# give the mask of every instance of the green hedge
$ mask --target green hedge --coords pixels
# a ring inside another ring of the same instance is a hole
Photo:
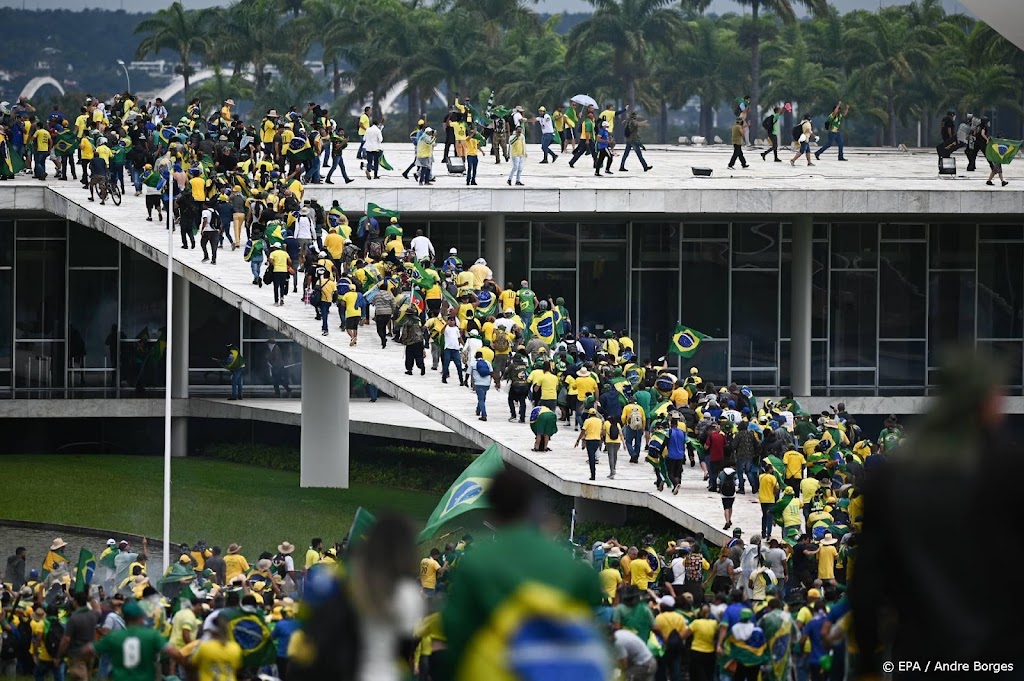
[[[464,451],[455,452],[422,448],[394,446],[359,448],[351,452],[350,469],[350,478],[353,483],[443,493],[475,457]],[[300,452],[294,448],[244,444],[217,444],[204,450],[203,456],[225,461],[271,469],[298,472],[300,468]]]

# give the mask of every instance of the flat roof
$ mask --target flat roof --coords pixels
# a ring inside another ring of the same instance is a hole
[[[555,163],[540,164],[540,145],[530,144],[523,175],[524,188],[505,184],[511,163],[495,164],[491,155],[480,155],[477,186],[467,187],[464,175],[448,175],[439,150],[435,150],[435,184],[424,187],[400,174],[413,159],[412,144],[385,144],[385,156],[395,169],[381,172],[380,180],[367,180],[351,150],[344,157],[352,183],[347,186],[336,171],[333,185],[307,185],[307,196],[317,198],[326,208],[335,198],[348,213],[361,214],[369,202],[407,214],[473,219],[490,214],[531,216],[558,213],[574,216],[599,215],[647,219],[695,214],[769,216],[785,219],[797,215],[854,215],[897,216],[904,220],[917,216],[1019,216],[1024,210],[1023,161],[1003,167],[1009,186],[987,186],[988,164],[980,153],[977,170],[967,174],[964,153],[956,153],[957,176],[938,176],[935,150],[917,149],[905,152],[886,148],[846,148],[847,162],[838,162],[834,148],[812,167],[760,160],[759,150],[745,150],[750,169],[727,170],[732,145],[701,147],[677,145],[648,145],[644,157],[654,168],[645,173],[632,153],[627,161],[628,173],[618,172],[619,157],[613,161],[613,175],[594,176],[590,157],[582,157],[573,170],[568,167],[569,155],[560,155]],[[0,187],[76,188],[78,183],[55,181],[52,175],[44,183],[24,174]],[[7,192],[0,192],[0,210],[18,207]],[[711,167],[712,177],[693,177],[692,167]],[[792,158],[792,148],[780,149],[780,158]]]

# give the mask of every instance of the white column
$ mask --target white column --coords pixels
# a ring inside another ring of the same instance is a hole
[[[189,328],[190,286],[188,281],[181,276],[175,275],[173,281],[172,337],[169,342],[173,345],[171,395],[173,399],[187,399],[189,395],[189,376],[188,372],[189,350]],[[188,418],[183,416],[172,417],[171,424],[172,456],[179,457],[188,456]]]
[[[813,261],[812,252],[813,230],[813,217],[809,215],[795,217],[793,221],[792,242],[791,317],[791,341],[790,346],[791,388],[795,396],[809,396],[811,392],[811,349],[812,287]]]
[[[349,373],[324,359],[315,352],[304,348],[302,358],[301,393],[300,487],[349,488]]]
[[[500,214],[486,216],[483,235],[484,241],[484,257],[492,271],[494,280],[500,287],[504,287],[506,283],[505,274],[505,216]]]

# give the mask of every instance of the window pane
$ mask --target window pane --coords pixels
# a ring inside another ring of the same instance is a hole
[[[523,221],[506,221],[506,239],[529,239],[529,235],[530,223]]]
[[[248,315],[243,314],[243,333],[245,339],[286,339],[285,335],[269,327],[259,320]]]
[[[775,269],[779,267],[779,239],[780,227],[778,223],[733,223],[732,228],[732,241],[733,263],[734,268],[766,268]]]
[[[450,248],[454,247],[458,249],[458,254],[468,268],[482,253],[479,240],[479,221],[448,222],[438,221],[430,221],[429,226],[429,236],[440,259],[443,260]],[[406,231],[406,234],[415,233]]]
[[[976,226],[972,224],[932,224],[930,228],[930,269],[975,269],[975,236]]]
[[[875,382],[875,371],[831,371],[831,386],[862,386],[867,387],[874,386]],[[832,394],[837,394],[834,390]]]
[[[151,388],[164,386],[166,382],[166,367],[159,341],[160,333],[154,332],[148,338],[126,339],[122,336],[120,343],[120,385],[122,397],[145,397]]]
[[[832,264],[833,268],[852,269],[877,268],[878,246],[878,225],[874,223],[832,223],[831,228],[831,240]]]
[[[729,227],[728,223],[683,224],[683,235],[684,239],[709,239],[728,240]]]
[[[772,390],[777,387],[776,375],[776,371],[748,371],[744,370],[738,371],[734,370],[731,375],[730,381],[741,386],[747,386],[753,389],[754,394],[758,394],[759,390],[763,393],[765,389]]]
[[[41,220],[33,219],[18,219],[16,222],[16,229],[17,237],[22,238],[46,238],[65,239],[67,232],[67,220],[54,218]]]
[[[989,352],[1005,364],[1006,372],[1005,378],[1006,384],[1012,388],[1020,388],[1022,381],[1022,346],[1021,342],[986,342],[978,341],[977,346],[979,351],[985,351]],[[1020,394],[1016,391],[1011,391],[1015,394]]]
[[[1018,241],[1024,239],[1024,225],[1017,224],[1009,225],[1002,225],[998,224],[988,225],[983,224],[978,227],[980,240],[994,239],[999,240],[1013,240]]]
[[[1024,245],[1008,243],[980,243],[979,247],[977,333],[980,338],[1021,338],[1024,334],[1022,293],[1024,289]]]
[[[576,268],[576,223],[560,223],[534,222],[532,226],[533,234],[532,254],[533,258],[533,267],[555,267]]]
[[[166,326],[166,269],[127,247],[123,247],[121,263],[121,337],[131,339],[138,338],[141,331],[146,328],[151,332]]]
[[[584,322],[578,316],[578,309],[576,297],[576,279],[577,273],[573,271],[540,271],[534,270],[532,276],[529,280],[531,289],[536,293],[539,299],[554,299],[560,296],[566,300],[565,305],[574,323],[574,327],[589,323],[592,331],[595,320]]]
[[[608,239],[621,240],[626,239],[626,225],[622,223],[581,223],[580,228],[580,239],[584,240],[593,239]]]
[[[219,359],[227,354],[226,345],[239,343],[239,317],[240,311],[209,293],[193,285],[190,285],[189,369],[220,367]]]
[[[622,244],[590,242],[582,246],[580,251],[579,288],[580,295],[579,308],[580,319],[594,328],[609,328],[620,330],[627,327],[628,294],[627,287],[627,253]]]
[[[707,382],[712,382],[717,386],[728,385],[727,377],[729,376],[728,359],[728,343],[724,341],[703,340],[692,358],[680,358],[681,371],[680,376],[689,375],[689,367],[697,367],[702,378]],[[653,354],[655,361],[662,353]],[[668,363],[672,364],[671,356]]]
[[[677,268],[678,264],[680,232],[678,223],[635,222],[632,226],[633,254],[633,266],[638,267],[660,267]]]
[[[270,374],[269,361],[270,346],[264,341],[246,341],[243,347],[243,354],[246,358],[248,372],[245,380],[248,385],[271,385],[273,381]],[[299,386],[301,378],[302,347],[288,339],[277,343],[282,355],[285,366],[285,377],[288,384],[293,390]]]
[[[828,317],[828,242],[813,242],[812,247],[812,309],[811,328],[812,338],[823,338],[827,337]],[[780,337],[787,338],[791,335],[792,289],[792,242],[784,241],[781,246],[782,252],[780,274]]]
[[[880,338],[924,338],[926,334],[926,257],[924,243],[886,242],[881,245],[879,310]]]
[[[512,283],[518,288],[520,280],[528,279],[529,269],[529,241],[507,241],[505,249],[505,264],[506,282],[498,282],[503,288],[508,281]]]
[[[681,322],[715,338],[725,340],[728,336],[728,306],[718,299],[718,294],[702,295],[701,291],[715,292],[723,290],[729,277],[728,243],[704,243],[684,242],[682,246],[682,271],[683,281]]]
[[[17,245],[16,316],[17,338],[64,338],[65,291],[65,241],[19,241]],[[63,369],[63,358],[59,366]]]
[[[830,305],[831,367],[875,367],[876,317],[876,276],[874,272],[834,271],[832,275]]]
[[[651,359],[655,360],[667,351],[670,336],[674,330],[677,316],[679,289],[677,271],[649,271],[633,273],[634,288],[632,293],[633,309],[632,328],[635,334],[633,338],[637,341],[636,350],[641,360]]]
[[[881,238],[883,241],[888,240],[925,240],[927,225],[921,224],[891,224],[883,223],[881,226]]]
[[[69,272],[68,347],[69,369],[111,369],[116,367],[117,336],[118,272],[106,270],[73,270]]]
[[[878,373],[880,386],[924,386],[926,379],[925,354],[925,342],[879,342],[879,358]]]
[[[15,224],[13,220],[0,220],[0,267],[6,267],[13,266],[14,262],[14,246]]]
[[[15,345],[15,387],[21,397],[48,398],[62,396],[52,390],[64,390],[64,342],[22,342]]]
[[[106,267],[104,266],[114,267],[118,266],[118,242],[102,233],[77,223],[71,222],[69,226],[69,237],[70,241],[69,260],[69,266]]]
[[[12,270],[0,270],[0,369],[10,369],[12,353],[13,289],[14,274]]]
[[[930,274],[929,293],[929,367],[941,366],[942,353],[949,345],[971,345],[974,340],[974,272],[942,272]]]
[[[827,362],[827,341],[811,341],[811,381],[812,387],[825,387],[828,369]],[[779,387],[787,387],[792,385],[791,364],[791,357],[790,353],[791,341],[785,340],[780,342],[780,360]]]
[[[731,363],[733,367],[777,367],[778,312],[777,307],[778,272],[734,271],[732,290],[732,352]]]

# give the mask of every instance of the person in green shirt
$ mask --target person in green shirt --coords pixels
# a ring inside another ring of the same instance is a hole
[[[519,315],[523,322],[525,329],[529,329],[537,303],[537,296],[529,287],[528,281],[522,279],[520,291],[518,291]]]
[[[827,142],[815,152],[815,156],[816,160],[820,160],[821,154],[828,149],[835,143],[838,147],[838,161],[846,161],[844,154],[844,143],[840,128],[844,118],[849,112],[851,106],[847,103],[844,110],[841,99],[835,106],[831,113],[826,120],[825,129],[828,134]]]
[[[142,624],[146,614],[137,602],[133,601],[126,604],[123,609],[126,628],[111,632],[98,641],[85,647],[86,655],[105,654],[109,656],[112,664],[112,681],[151,681],[155,678],[160,654],[165,653],[180,664],[185,664],[186,660],[177,649],[173,646],[157,631]]]
[[[768,133],[772,146],[771,148],[761,153],[762,160],[764,161],[769,153],[773,154],[775,162],[781,162],[778,156],[778,152],[780,128],[781,107],[775,106],[772,113],[767,116],[764,120],[763,125]]]

